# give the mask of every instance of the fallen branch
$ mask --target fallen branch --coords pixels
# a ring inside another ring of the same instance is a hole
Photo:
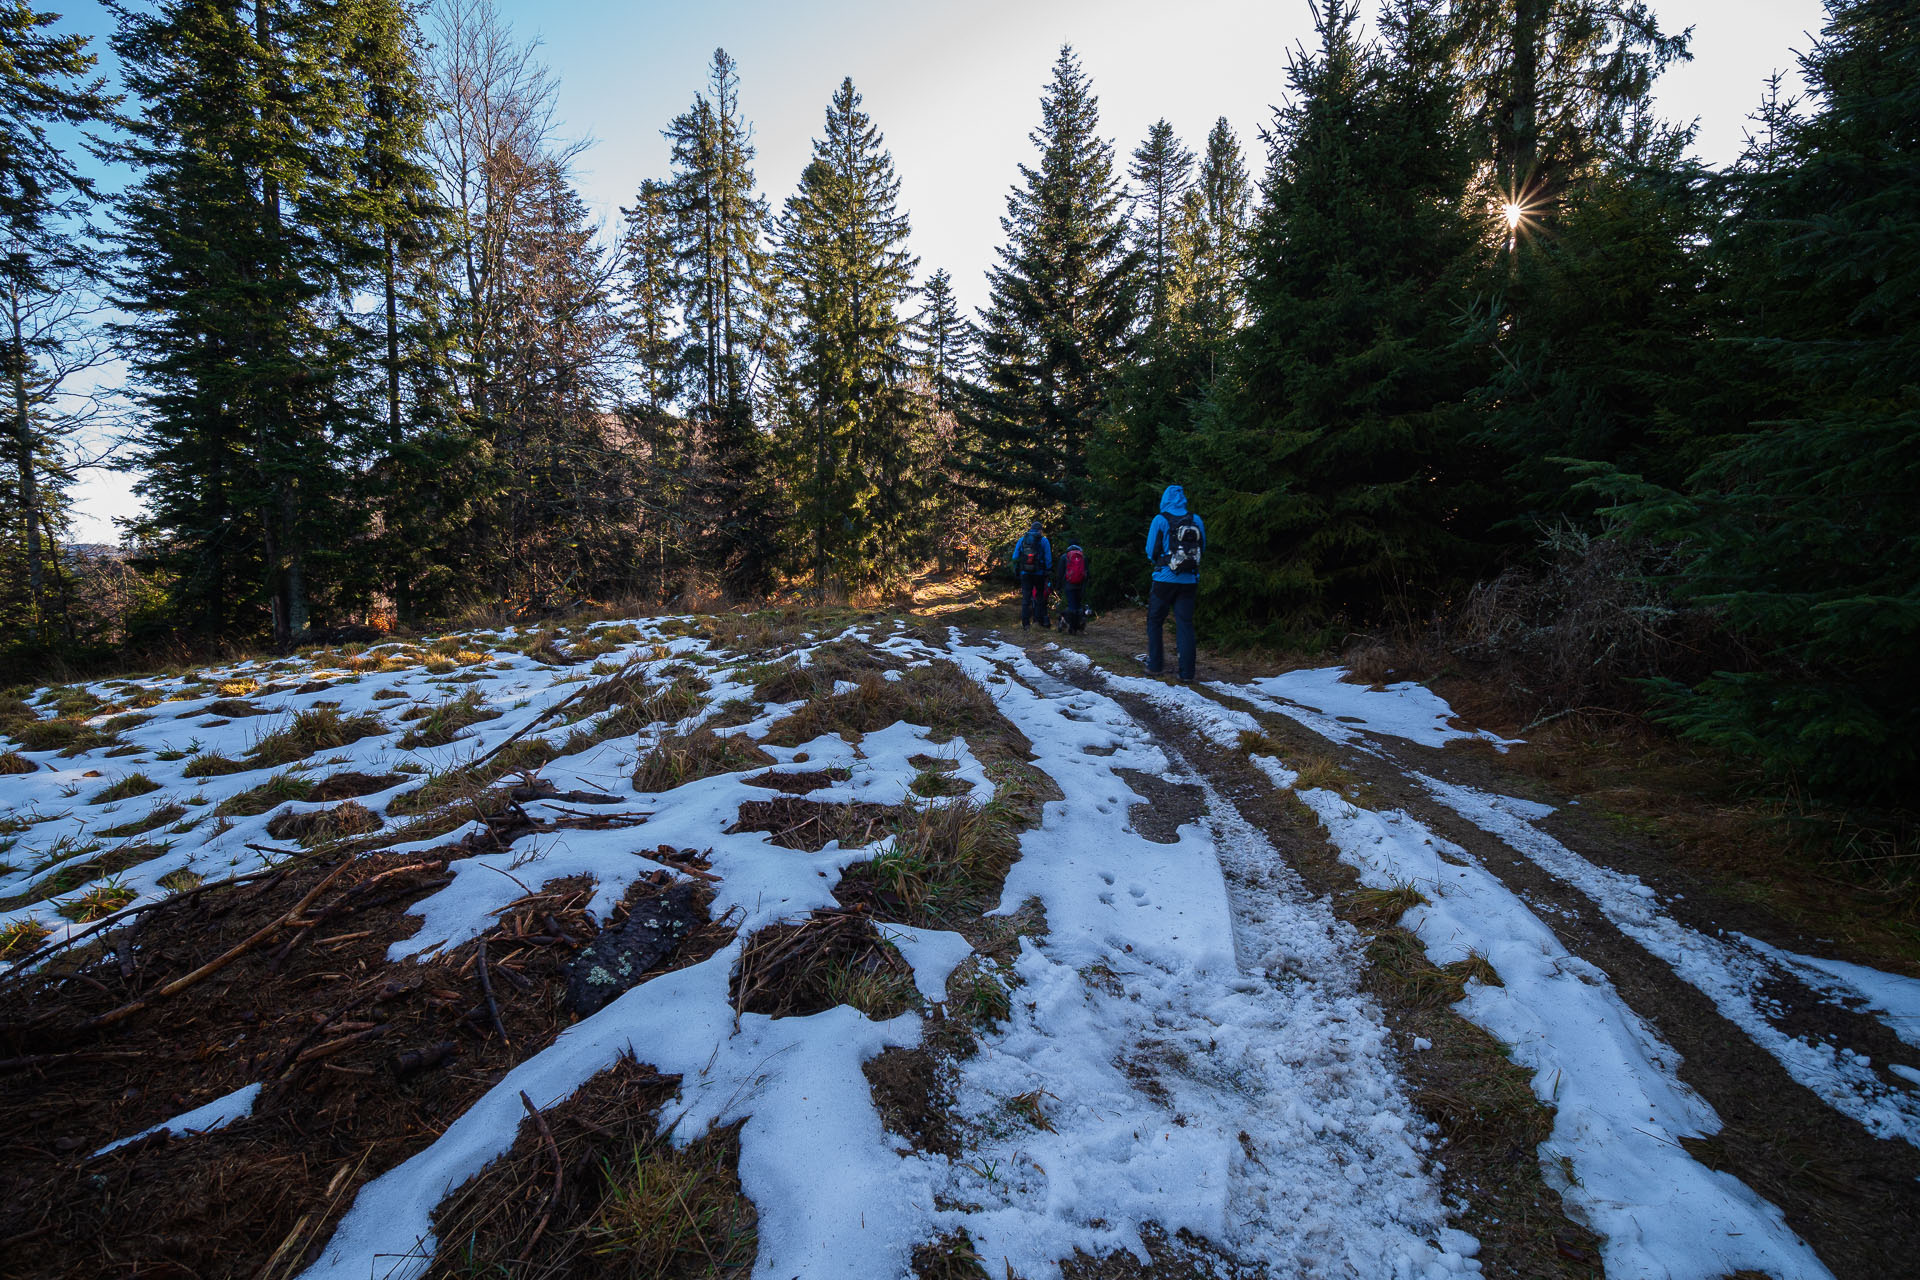
[[[280,928],[299,917],[354,861],[348,858],[325,877],[290,910],[213,960],[162,987],[151,996],[134,1001],[79,1025],[75,1031],[90,1031],[113,1025],[137,1014],[158,1001],[169,998],[224,968],[275,933]]]
[[[295,1066],[333,1056],[348,1049],[384,1035],[391,1029],[391,1024],[381,1023],[312,1047],[300,1053],[295,1059]]]
[[[490,978],[485,940],[477,942],[477,972],[488,1012],[493,1026],[506,1047],[511,1048],[511,1043],[501,1019]]]
[[[559,1200],[563,1185],[564,1167],[557,1144],[544,1118],[523,1090],[519,1097],[547,1146],[554,1165],[554,1181],[541,1216],[522,1256],[523,1265],[531,1258],[533,1251],[544,1231]]]

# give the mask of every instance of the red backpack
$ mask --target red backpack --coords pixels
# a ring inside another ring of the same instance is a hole
[[[1064,580],[1068,585],[1079,586],[1085,582],[1087,576],[1085,555],[1078,548],[1067,551],[1064,564]]]

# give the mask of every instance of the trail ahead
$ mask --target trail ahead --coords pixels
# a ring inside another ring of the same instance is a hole
[[[723,1137],[751,1219],[755,1277],[943,1275],[1095,1276],[1894,1275],[1910,1269],[1920,1160],[1920,982],[1805,953],[1800,940],[1751,936],[1562,807],[1515,795],[1494,737],[1457,726],[1445,704],[1420,685],[1363,688],[1326,669],[1193,688],[1116,672],[1071,649],[893,625],[752,638],[651,618],[556,639],[499,633],[450,639],[433,657],[401,646],[88,688],[98,744],[19,754],[34,769],[0,781],[35,863],[0,876],[8,920],[78,934],[59,909],[111,868],[132,912],[201,876],[270,872],[255,888],[191,893],[0,989],[9,1060],[0,1116],[27,1149],[4,1176],[20,1275],[86,1271],[87,1178],[147,1215],[124,1251],[185,1266],[192,1233],[243,1222],[258,1241],[218,1273],[349,1277],[463,1274],[479,1239],[442,1238],[461,1195],[527,1207],[520,1235],[586,1257],[611,1231],[584,1099],[638,1061],[662,1083],[626,1108],[681,1151]],[[573,1019],[557,1011],[582,938],[648,922],[673,884],[701,893],[700,939],[623,982],[611,1003]],[[936,910],[933,827],[1025,814],[981,911]],[[864,930],[872,940],[813,1004],[763,993],[811,983],[800,948]],[[434,1087],[382,1083],[391,1049],[440,1038],[459,1061]],[[232,1171],[283,1157],[314,1170],[271,1203],[241,1205]],[[249,930],[257,897],[266,939],[166,1008],[164,987]],[[286,737],[322,711],[360,726],[288,761]],[[158,1176],[213,1190],[146,1205],[131,1189]],[[276,851],[326,817],[310,873]],[[732,1274],[705,1236],[684,1247],[698,1274]],[[225,894],[240,905],[230,929],[190,915]],[[410,886],[380,915],[362,911],[375,881]],[[357,854],[328,900],[324,864]],[[143,1087],[100,1058],[138,1058]],[[396,1091],[413,1112],[367,1120]],[[309,1016],[291,991],[333,993]],[[69,806],[80,787],[115,797]]]

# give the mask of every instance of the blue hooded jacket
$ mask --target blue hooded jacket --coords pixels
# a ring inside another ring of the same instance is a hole
[[[1150,561],[1155,564],[1152,581],[1181,584],[1193,584],[1197,582],[1197,572],[1177,573],[1165,567],[1163,561],[1170,551],[1170,530],[1172,521],[1189,514],[1184,489],[1179,485],[1169,485],[1163,492],[1160,505],[1161,509],[1151,522],[1146,540],[1145,553]],[[1207,537],[1204,521],[1195,513],[1193,519],[1201,534],[1202,551],[1206,548]]]
[[[1015,542],[1011,555],[1011,559],[1017,575],[1019,571],[1019,563],[1022,546],[1030,540],[1037,540],[1039,551],[1043,561],[1044,571],[1050,573],[1052,565],[1052,558],[1050,540],[1035,526]]]

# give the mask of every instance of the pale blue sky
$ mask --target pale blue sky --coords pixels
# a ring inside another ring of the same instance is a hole
[[[1074,44],[1101,100],[1103,128],[1123,162],[1154,121],[1164,115],[1192,149],[1223,114],[1240,136],[1254,174],[1264,163],[1256,135],[1285,94],[1287,56],[1313,37],[1307,0],[1256,3],[1228,0],[978,0],[974,4],[888,3],[878,0],[747,0],[713,5],[605,0],[496,0],[519,35],[541,40],[541,57],[558,76],[560,132],[596,140],[577,165],[582,194],[610,225],[643,178],[666,176],[667,151],[659,130],[701,90],[713,48],[726,47],[739,63],[742,107],[756,129],[758,183],[776,209],[802,170],[831,92],[850,74],[893,153],[924,274],[944,265],[967,306],[984,302],[983,273],[992,263],[1008,188],[1032,153],[1027,134],[1038,122],[1038,101],[1061,42]],[[1699,121],[1698,153],[1715,164],[1732,160],[1769,72],[1790,69],[1823,18],[1819,0],[1652,0],[1667,29],[1694,28],[1693,62],[1670,71],[1659,86],[1659,107],[1668,118]],[[131,477],[89,472],[78,488],[76,535],[82,541],[116,541],[110,518],[132,512]],[[110,20],[96,0],[68,0],[66,26],[104,34]]]

